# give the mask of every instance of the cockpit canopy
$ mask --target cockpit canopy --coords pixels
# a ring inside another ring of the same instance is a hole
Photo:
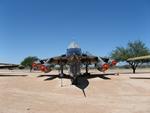
[[[77,43],[75,42],[71,42],[68,47],[67,52],[67,56],[75,55],[79,55],[79,57],[82,53],[81,49]]]
[[[78,44],[77,43],[73,41],[74,42],[72,42],[69,44],[68,49],[73,48],[80,48]]]

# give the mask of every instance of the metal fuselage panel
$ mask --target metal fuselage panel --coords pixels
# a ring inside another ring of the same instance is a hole
[[[69,65],[69,72],[71,77],[75,77],[79,76],[81,72],[80,67],[80,63],[76,62]]]
[[[67,50],[67,56],[69,59],[69,72],[70,76],[75,77],[79,76],[81,72],[81,68],[80,70],[81,64],[80,59],[79,59],[82,54],[81,49],[79,48],[70,48],[68,49]]]

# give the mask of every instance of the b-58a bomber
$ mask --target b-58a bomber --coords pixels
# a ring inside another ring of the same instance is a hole
[[[77,79],[78,77],[86,74],[86,75],[90,75],[89,71],[88,73],[89,67],[91,65],[92,65],[98,70],[102,72],[104,72],[110,68],[111,67],[115,65],[116,65],[117,62],[114,60],[108,58],[104,58],[100,57],[85,53],[83,53],[81,49],[77,43],[73,42],[68,46],[66,53],[59,56],[54,57],[42,60],[37,61],[33,63],[33,68],[38,68],[36,67],[40,65],[40,70],[46,73],[52,71],[53,67],[57,65],[59,65],[61,70],[59,75],[60,77],[64,77],[65,75],[63,69],[64,71],[64,67],[68,67],[66,68],[68,69],[70,78],[71,78],[72,84],[76,84],[77,83]],[[83,74],[81,74],[81,70],[82,66],[85,66],[85,73]]]

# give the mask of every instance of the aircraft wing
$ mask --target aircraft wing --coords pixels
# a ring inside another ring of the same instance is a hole
[[[111,59],[103,57],[99,57],[90,55],[82,55],[81,60],[82,63],[86,65],[96,64],[95,65],[95,69],[96,67],[99,71],[103,71],[103,72],[110,68],[111,67],[115,65],[116,65],[117,62]]]
[[[56,65],[66,64],[68,60],[69,59],[65,56],[67,55],[60,55],[62,56],[53,57],[47,60],[46,63]]]
[[[50,58],[46,61],[46,63],[55,65],[66,64],[67,64],[70,59],[65,55],[60,55],[62,56],[58,56]],[[83,55],[81,56],[80,56],[78,60],[82,63],[84,64],[88,64],[87,63],[89,64],[96,63],[98,62],[98,57],[97,56],[93,56]]]
[[[80,61],[81,59],[81,63],[86,64],[93,64],[98,62],[98,57],[96,56],[94,56],[82,55]]]
[[[70,56],[68,56],[64,54],[64,55],[54,57],[50,58],[44,63],[39,62],[39,63],[33,65],[33,67],[37,67],[35,68],[39,69],[44,72],[49,72],[53,69],[51,68],[54,67],[56,65],[64,66],[65,65],[70,64],[70,62],[79,62],[87,66],[93,64],[94,64],[97,69],[101,71],[102,69],[103,71],[108,69],[110,65],[111,67],[113,63],[115,65],[117,63],[113,62],[114,63],[110,62],[109,62],[107,58],[104,59],[103,57],[103,59],[100,57],[95,56],[91,55],[82,54],[81,56],[74,55]]]
[[[106,63],[108,63],[110,59],[109,58],[101,57],[100,58]]]

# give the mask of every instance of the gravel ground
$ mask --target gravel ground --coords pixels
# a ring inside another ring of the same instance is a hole
[[[39,75],[43,75],[43,73],[36,72],[32,73],[28,73],[28,71],[23,72],[21,71],[6,71],[2,70],[4,71],[0,71],[0,113],[150,113],[150,73],[141,74],[120,74],[119,76],[115,75],[108,75],[104,76],[100,74],[88,79],[83,77],[80,78],[79,81],[80,86],[76,86],[72,85],[69,79],[63,79],[63,87],[61,87],[61,78],[56,78],[52,80],[48,79],[52,76],[49,75],[55,75],[59,74],[55,71],[54,71],[42,77],[38,77]],[[98,72],[92,71],[92,74],[98,74]],[[135,79],[134,77],[139,78],[142,76],[142,79]],[[82,89],[84,89],[86,97],[85,97]]]

